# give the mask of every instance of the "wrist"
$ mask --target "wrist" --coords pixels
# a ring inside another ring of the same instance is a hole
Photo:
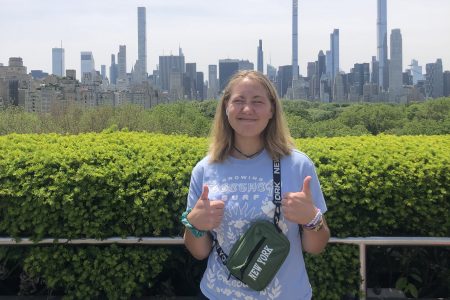
[[[301,226],[306,230],[313,231],[319,231],[323,226],[323,215],[319,208],[317,210],[315,217],[308,223]]]
[[[191,212],[192,210],[193,209],[189,208],[182,214],[181,219],[182,224],[197,238],[201,237],[207,232],[205,231],[197,229],[190,221],[189,222],[188,216]]]

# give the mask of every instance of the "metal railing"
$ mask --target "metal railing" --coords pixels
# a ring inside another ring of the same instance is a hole
[[[450,238],[428,237],[351,237],[347,238],[331,238],[330,243],[348,244],[359,245],[360,274],[361,278],[360,290],[362,293],[362,299],[364,300],[367,288],[366,283],[366,246],[413,246],[450,246]]]
[[[366,246],[450,246],[450,237],[360,237],[335,238],[331,237],[329,243],[359,245],[360,272],[361,280],[360,289],[363,295],[362,299],[365,299],[366,289]],[[19,241],[9,237],[0,237],[0,246],[27,245],[56,244],[81,245],[93,245],[114,244],[137,245],[135,244],[146,245],[183,245],[185,241],[180,237],[127,237],[125,238],[113,237],[102,240],[92,239],[63,239],[47,238],[35,242],[28,238],[21,238]]]

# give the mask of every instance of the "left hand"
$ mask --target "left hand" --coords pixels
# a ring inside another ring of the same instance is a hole
[[[312,200],[312,196],[310,188],[311,176],[308,176],[304,179],[302,191],[298,192],[289,192],[284,194],[281,204],[282,204],[282,212],[285,218],[290,221],[295,223],[304,225],[312,221],[316,214],[317,210]]]

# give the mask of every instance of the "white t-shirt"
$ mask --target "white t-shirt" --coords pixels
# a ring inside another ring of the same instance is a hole
[[[274,210],[275,206],[272,201],[273,197],[273,167],[272,160],[268,152],[264,151],[252,159],[242,160],[231,157],[227,158],[223,163],[209,163],[209,156],[201,160],[193,169],[188,197],[187,208],[193,208],[201,195],[203,185],[209,185],[209,200],[223,200],[225,204],[224,216],[220,226],[214,230],[220,245],[225,253],[229,253],[233,245],[248,228],[251,222],[258,219],[273,221]],[[290,242],[290,252],[277,274],[269,285],[263,291],[254,291],[238,280],[229,276],[229,272],[217,256],[217,252],[213,248],[209,256],[207,267],[200,285],[203,294],[210,299],[294,299],[309,300],[312,296],[312,292],[305,267],[302,250],[298,224],[285,220],[282,213],[279,225],[283,232],[288,238]],[[314,203],[324,213],[327,209],[313,163],[305,154],[294,149],[290,155],[281,158],[281,193],[302,191],[304,178],[308,175],[312,177],[310,185]]]

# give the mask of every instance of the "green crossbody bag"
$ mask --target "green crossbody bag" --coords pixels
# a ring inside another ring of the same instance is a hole
[[[285,260],[290,251],[290,243],[286,236],[283,234],[278,226],[281,212],[281,180],[280,165],[279,161],[273,161],[273,168],[274,197],[275,211],[273,222],[262,220],[253,222],[250,227],[239,239],[233,246],[229,255],[226,255],[220,246],[216,238],[212,235],[218,256],[229,271],[231,275],[246,284],[251,288],[257,291],[263,290],[272,280]]]

